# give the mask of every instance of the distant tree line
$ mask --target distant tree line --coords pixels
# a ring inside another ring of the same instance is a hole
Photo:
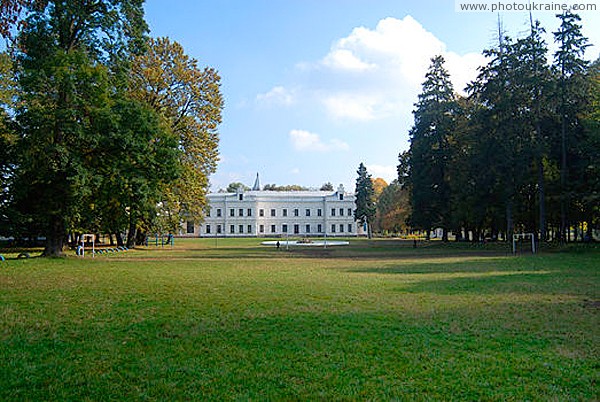
[[[148,38],[142,0],[49,1],[45,0],[7,0],[0,3],[0,34],[7,40],[8,48],[0,57],[0,235],[30,239],[45,238],[44,256],[61,256],[68,234],[87,233],[112,233],[119,244],[133,245],[142,241],[148,231],[175,231],[182,220],[201,219],[208,184],[208,175],[215,171],[218,158],[218,131],[223,103],[218,72],[211,68],[200,68],[197,61],[188,57],[180,45],[165,38]]]
[[[442,56],[433,57],[414,110],[414,123],[410,131],[410,149],[400,154],[399,177],[390,192],[396,192],[396,197],[408,196],[410,211],[407,222],[411,228],[428,232],[435,228],[443,228],[445,240],[450,230],[460,239],[479,240],[485,236],[510,238],[514,232],[533,232],[539,240],[567,241],[593,239],[592,230],[600,225],[600,60],[590,63],[583,58],[589,41],[582,35],[579,16],[568,12],[557,16],[561,25],[553,35],[558,49],[549,61],[547,45],[542,38],[544,30],[538,22],[532,22],[527,36],[515,40],[499,31],[498,46],[483,52],[489,62],[479,70],[479,76],[466,87],[467,96],[456,95]]]
[[[262,191],[276,191],[280,192],[295,191],[311,191],[315,189],[299,185],[285,185],[267,184],[263,186]],[[250,187],[240,182],[233,182],[228,185],[224,190],[220,190],[220,192],[234,193],[238,191],[249,191],[252,189]],[[329,182],[322,184],[318,191],[334,191],[333,185]]]

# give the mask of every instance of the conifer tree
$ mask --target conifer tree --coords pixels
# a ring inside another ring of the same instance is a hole
[[[583,112],[586,94],[585,87],[587,83],[584,77],[588,62],[583,57],[589,41],[581,34],[580,16],[569,11],[556,16],[562,21],[559,29],[554,34],[555,41],[559,47],[555,54],[554,64],[559,77],[559,95],[560,103],[558,109],[561,123],[560,136],[560,186],[561,190],[560,201],[560,225],[559,234],[561,243],[568,240],[568,210],[570,202],[568,181],[569,177],[569,163],[568,159],[570,144],[574,139],[581,127],[578,115]]]
[[[371,176],[362,162],[361,163],[357,171],[358,176],[356,180],[355,197],[356,208],[354,212],[354,217],[356,221],[363,225],[366,224],[367,228],[368,237],[372,238],[372,225],[376,211],[374,200],[374,191]]]
[[[448,73],[444,66],[444,57],[436,56],[432,60],[414,110],[414,124],[410,132],[410,142],[411,202],[412,210],[411,221],[414,227],[428,231],[435,227],[440,227],[444,229],[444,240],[447,240],[447,233],[450,223],[450,190],[448,176],[450,157],[449,141],[454,129],[456,104],[454,90]]]

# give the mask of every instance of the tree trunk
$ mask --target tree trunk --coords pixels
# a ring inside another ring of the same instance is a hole
[[[126,245],[129,248],[133,248],[135,245],[136,234],[137,232],[136,226],[136,222],[133,216],[133,214],[130,215],[129,229],[127,234],[127,238]]]
[[[50,227],[47,235],[46,244],[45,248],[42,255],[46,257],[63,257],[64,255],[63,250],[64,246],[64,242],[66,234],[66,228],[63,220],[61,217],[53,216],[50,219]]]
[[[443,228],[442,240],[444,243],[448,242],[448,233],[447,229]]]
[[[513,216],[512,203],[512,199],[508,199],[507,201],[506,208],[506,216],[507,232],[506,230],[507,236],[507,240],[511,243],[513,238],[514,232],[514,225]]]
[[[116,231],[118,232],[115,232],[115,237],[117,242],[117,246],[122,247],[125,245],[123,238],[120,232]]]
[[[141,230],[137,230],[136,236],[135,239],[135,245],[140,246],[141,246],[145,245],[147,236],[147,234],[145,231]]]
[[[561,187],[560,204],[560,219],[559,240],[561,244],[564,244],[567,239],[567,191],[566,187],[567,165],[566,122],[567,124],[564,109],[564,87],[563,90],[563,106],[561,109],[562,114],[561,129],[561,157],[560,180]]]
[[[545,185],[544,172],[543,162],[541,158],[538,161],[538,181],[539,203],[539,236],[540,244],[546,240],[546,233],[547,229],[546,216]]]

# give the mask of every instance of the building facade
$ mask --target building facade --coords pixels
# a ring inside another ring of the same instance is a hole
[[[355,195],[345,192],[342,185],[335,191],[297,191],[285,192],[252,190],[233,193],[212,193],[207,196],[209,207],[204,222],[198,225],[188,222],[187,227],[187,235],[201,237],[279,237],[292,236],[296,237],[327,236],[356,236],[364,233],[361,226],[354,220]]]

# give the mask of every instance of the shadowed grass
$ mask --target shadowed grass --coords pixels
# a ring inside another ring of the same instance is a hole
[[[597,400],[600,365],[598,250],[511,258],[502,253],[465,249],[449,254],[445,246],[423,252],[391,242],[378,244],[374,252],[363,242],[322,255],[302,249],[288,252],[258,246],[255,240],[179,240],[174,248],[140,250],[90,259],[36,259],[8,261],[0,269],[0,400],[83,400],[130,399],[153,400],[274,400],[450,400]]]

